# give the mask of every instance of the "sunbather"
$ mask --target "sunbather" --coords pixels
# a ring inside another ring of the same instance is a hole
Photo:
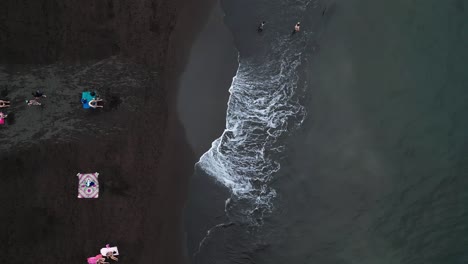
[[[8,101],[0,100],[0,108],[3,108],[10,107],[10,101]]]
[[[115,254],[119,254],[115,251],[112,251],[112,248],[108,245],[110,244],[106,244],[106,249],[109,250],[106,254],[106,257],[109,258],[110,258],[115,261],[118,261],[118,258],[113,255]],[[101,249],[101,254],[105,253],[102,250]],[[115,249],[116,251],[116,248]]]
[[[44,98],[47,96],[40,91],[38,90],[32,93],[32,94],[35,98],[36,99],[40,99],[38,98],[44,97]]]
[[[6,119],[8,115],[4,114],[5,113],[0,112],[0,125],[4,125],[5,123],[5,117]]]
[[[37,100],[39,99],[34,99],[30,100],[26,100],[26,103],[29,105],[27,106],[35,105],[39,106],[42,104]]]
[[[106,255],[107,258],[110,258],[115,261],[118,261],[118,258],[114,256],[113,252],[108,252]]]
[[[88,263],[89,264],[109,264],[109,262],[106,262],[105,259],[101,254],[99,254],[94,257],[90,257],[87,259]]]
[[[104,100],[97,98],[96,98],[92,99],[92,100],[88,102],[88,105],[93,108],[103,108],[103,106],[98,104],[100,103],[98,102],[102,102]]]

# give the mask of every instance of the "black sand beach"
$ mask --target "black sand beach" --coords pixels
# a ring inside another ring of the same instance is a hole
[[[205,21],[213,1],[196,2],[184,1],[144,1],[127,3],[110,1],[42,1],[29,4],[4,0],[0,5],[1,74],[0,85],[7,90],[2,96],[12,101],[12,107],[6,111],[15,116],[14,121],[0,129],[1,150],[0,174],[6,187],[0,197],[4,203],[0,217],[3,259],[8,259],[7,263],[84,263],[87,257],[96,255],[101,247],[107,243],[118,246],[121,253],[120,263],[181,263],[185,261],[182,237],[181,212],[186,199],[187,185],[195,161],[176,112],[177,79],[183,69],[194,37]],[[77,199],[77,172],[100,172],[101,196],[95,200]],[[85,113],[79,102],[80,93],[85,89],[96,90],[112,108]],[[23,100],[39,87],[49,96],[42,99],[44,107],[26,107]]]
[[[364,264],[388,263],[409,264],[466,264],[468,238],[467,145],[467,98],[467,9],[464,1],[286,0],[229,0],[177,1],[157,0],[40,0],[33,3],[7,0],[0,2],[0,99],[11,101],[6,125],[0,125],[0,177],[4,187],[1,192],[0,234],[2,263],[84,263],[107,243],[119,246],[119,263],[205,264],[216,263],[273,264],[277,263]],[[77,172],[100,172],[100,197],[96,199],[77,199]],[[81,91],[96,91],[105,101],[105,109],[84,110],[79,102]],[[27,106],[25,102],[38,88],[46,94],[41,106]],[[258,22],[267,21],[263,32],[257,32]],[[301,31],[291,33],[296,22],[301,21]]]

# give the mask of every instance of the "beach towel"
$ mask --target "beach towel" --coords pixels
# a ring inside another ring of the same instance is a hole
[[[100,251],[101,255],[106,256],[108,252],[112,252],[114,256],[118,256],[119,254],[118,249],[115,245],[115,247],[110,247],[102,248]]]
[[[95,172],[97,173],[78,173],[77,175],[79,180],[78,187],[78,198],[98,198],[99,196],[99,184],[98,179],[99,173]]]
[[[84,109],[86,109],[90,108],[89,104],[88,104],[91,100],[95,99],[95,96],[93,96],[92,97],[91,92],[82,92],[82,97],[81,102]]]

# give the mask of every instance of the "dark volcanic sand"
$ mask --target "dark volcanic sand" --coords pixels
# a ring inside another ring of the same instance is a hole
[[[211,0],[194,3],[190,1],[148,1],[135,2],[99,1],[42,1],[31,5],[4,0],[0,5],[0,38],[3,66],[0,82],[9,88],[8,96],[14,104],[11,110],[15,115],[15,123],[1,129],[0,173],[5,187],[0,196],[3,203],[0,218],[0,233],[2,258],[10,263],[84,263],[87,257],[97,254],[100,248],[107,243],[118,246],[121,254],[120,263],[184,263],[181,224],[181,211],[186,198],[187,182],[195,161],[178,120],[175,105],[177,78],[182,69],[195,34],[205,19]],[[86,87],[94,88],[109,101],[116,95],[123,102],[114,109],[90,113],[80,109],[79,94]],[[101,196],[95,200],[77,200],[77,172],[100,172]],[[44,108],[26,108],[22,100],[29,97],[35,86],[43,86],[48,95]],[[55,62],[46,67],[34,63]],[[96,62],[106,64],[104,68],[96,68]],[[107,59],[111,54],[118,54],[117,58]],[[83,72],[79,71],[90,67],[94,70]],[[16,65],[11,63],[28,63],[28,65]]]

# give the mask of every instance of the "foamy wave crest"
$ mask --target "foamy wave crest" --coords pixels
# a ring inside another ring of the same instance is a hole
[[[300,125],[305,116],[305,110],[299,103],[295,93],[298,82],[297,68],[301,65],[301,58],[300,54],[287,49],[288,42],[283,40],[284,44],[279,46],[266,61],[270,63],[257,63],[252,59],[240,60],[238,71],[229,90],[230,94],[227,111],[226,128],[221,137],[214,141],[210,150],[203,155],[197,165],[219,182],[228,188],[232,193],[229,206],[237,206],[236,214],[240,215],[243,220],[257,218],[261,215],[272,210],[272,199],[276,196],[276,192],[269,185],[273,176],[280,168],[279,158],[283,148],[278,139]]]

